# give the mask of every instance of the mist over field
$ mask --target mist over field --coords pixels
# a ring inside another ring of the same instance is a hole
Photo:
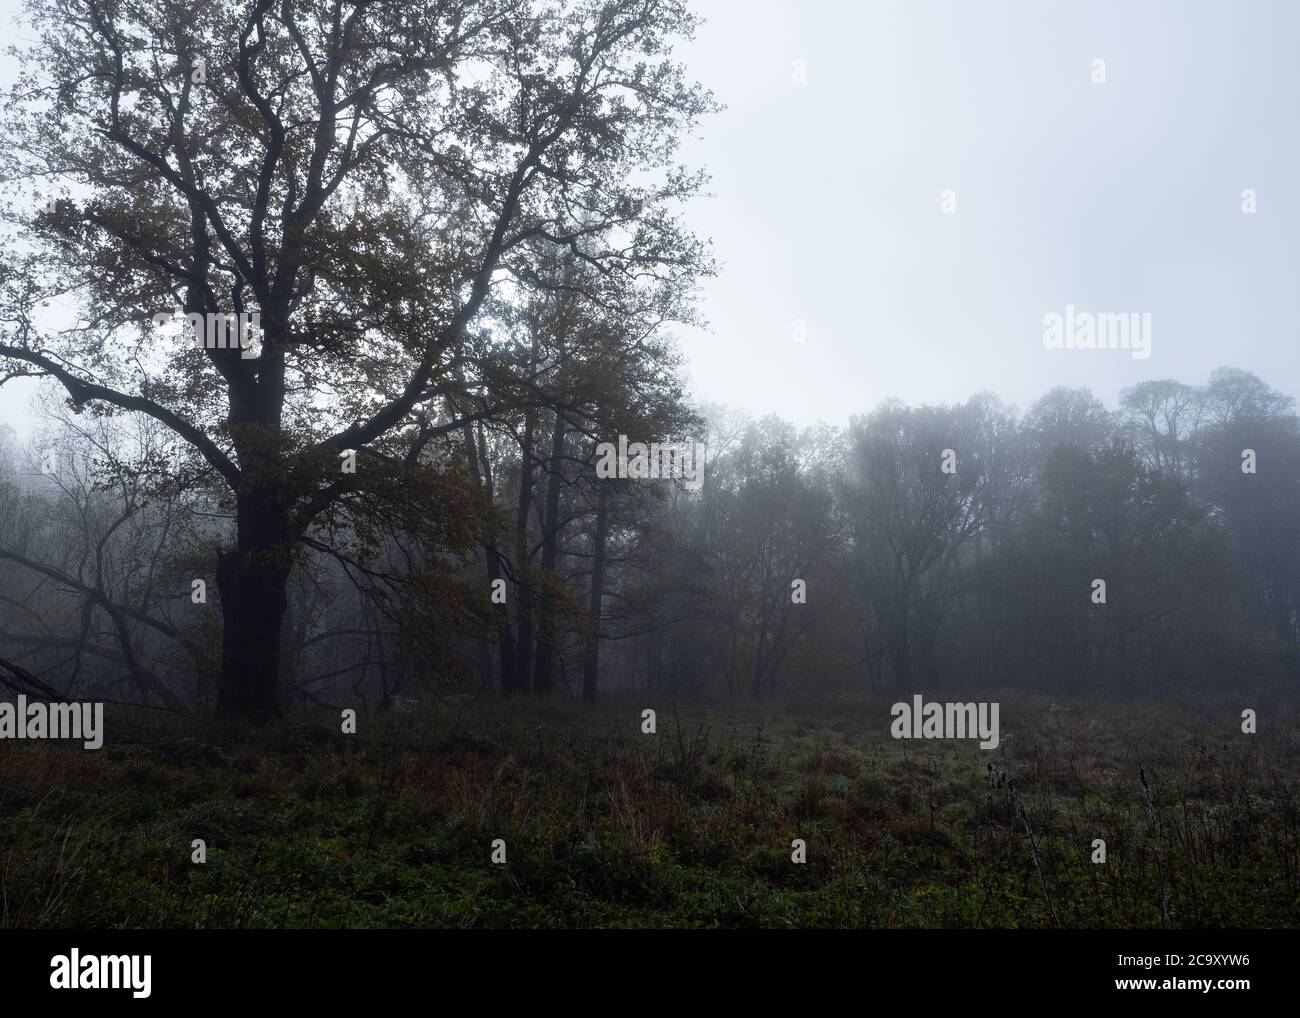
[[[1297,10],[1289,5],[768,2],[657,0],[431,0],[413,3],[47,0],[0,7],[15,44],[3,59],[0,254],[0,929],[385,927],[1294,928],[1300,918],[1300,416],[1294,312]],[[69,955],[61,988],[83,988]]]

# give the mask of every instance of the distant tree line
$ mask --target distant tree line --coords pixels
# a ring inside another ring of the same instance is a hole
[[[1022,414],[987,393],[958,406],[909,408],[892,400],[846,427],[798,429],[774,417],[748,421],[715,407],[692,412],[674,385],[669,343],[661,345],[663,387],[633,399],[634,377],[612,386],[614,351],[555,310],[538,308],[521,346],[552,406],[489,416],[446,430],[433,419],[414,469],[436,476],[437,501],[378,491],[393,507],[308,538],[291,572],[284,638],[285,707],[363,703],[376,708],[440,691],[596,697],[598,689],[639,689],[656,696],[758,697],[851,689],[878,691],[1017,687],[1070,695],[1159,695],[1294,686],[1300,609],[1300,429],[1291,400],[1246,372],[1220,368],[1202,388],[1164,380],[1127,389],[1113,412],[1084,389],[1055,388]],[[217,590],[197,604],[195,590],[233,523],[219,498],[167,456],[167,433],[146,415],[85,421],[58,409],[29,449],[0,439],[0,655],[64,693],[190,709],[217,705],[222,631]],[[706,454],[703,483],[597,476],[595,447],[624,426],[635,437],[688,434]]]

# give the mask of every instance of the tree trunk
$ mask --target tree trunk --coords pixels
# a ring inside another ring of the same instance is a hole
[[[516,690],[515,650],[510,625],[508,604],[500,603],[493,606],[496,613],[502,694],[508,696]],[[490,588],[495,587],[496,581],[502,578],[501,560],[493,518],[490,522],[484,541],[485,554]],[[478,460],[482,474],[484,488],[490,511],[495,518],[495,494],[491,463],[488,457],[485,437],[481,425],[478,430]]]
[[[542,549],[542,568],[548,574],[553,574],[557,563],[559,538],[561,528],[560,513],[560,497],[563,480],[563,454],[566,431],[566,422],[562,412],[556,411],[550,458]],[[549,586],[543,592],[541,600],[540,627],[535,666],[534,692],[547,693],[552,689],[552,676],[557,630],[554,592]]]
[[[223,715],[247,718],[262,725],[281,715],[279,676],[282,624],[287,606],[287,585],[291,563],[292,536],[287,518],[269,495],[239,494],[237,506],[237,536],[235,549],[219,553],[216,574],[223,620],[222,661],[217,710]]]
[[[582,687],[582,699],[586,704],[596,702],[598,675],[598,661],[600,641],[600,625],[602,614],[603,591],[607,529],[607,490],[605,485],[597,481],[599,492],[593,551],[593,561],[589,610],[591,627],[586,638]]]
[[[496,555],[494,527],[494,503],[490,481],[486,480],[483,471],[487,465],[480,463],[479,449],[476,443],[473,425],[467,420],[461,429],[467,463],[475,487],[483,489],[488,506],[488,515],[483,539],[490,592],[499,576],[499,561]],[[480,674],[480,690],[490,683],[492,676],[492,661],[491,648],[488,636],[485,632],[476,639],[476,653]],[[494,608],[504,608],[504,605],[495,605]],[[503,687],[503,692],[508,693],[509,689]]]
[[[532,454],[535,413],[531,408],[526,415],[521,460],[518,507],[516,519],[516,555],[515,572],[518,590],[518,634],[515,651],[515,689],[526,694],[530,691],[532,604],[531,586],[526,576],[529,562],[528,535],[527,527],[532,495]]]

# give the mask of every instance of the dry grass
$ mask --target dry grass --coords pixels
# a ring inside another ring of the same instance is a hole
[[[640,733],[641,701],[615,700],[593,711],[562,700],[431,704],[409,713],[362,720],[360,735],[342,736],[324,719],[271,731],[109,714],[107,746],[97,753],[51,744],[0,742],[0,926],[622,925],[903,926],[1295,926],[1300,915],[1300,849],[1296,783],[1300,754],[1295,708],[1260,704],[1260,734],[1242,735],[1233,704],[1071,704],[1063,711],[1033,697],[1002,696],[1003,745],[990,753],[968,743],[896,741],[888,737],[889,703],[864,699],[781,707],[660,710],[658,735]],[[508,842],[508,865],[491,866],[488,845],[498,837]],[[808,843],[808,864],[790,863],[790,843],[797,836]],[[208,842],[208,864],[189,862],[194,838]],[[1107,865],[1090,862],[1093,838],[1107,841]]]

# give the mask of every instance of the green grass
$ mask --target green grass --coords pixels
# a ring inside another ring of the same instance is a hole
[[[0,742],[0,927],[643,927],[1292,927],[1300,920],[1299,713],[1292,707],[1262,707],[1259,735],[1239,733],[1239,706],[1073,703],[1070,711],[1048,710],[1048,702],[1009,693],[1001,698],[1003,745],[983,752],[974,743],[895,741],[888,736],[889,700],[863,698],[765,707],[686,708],[619,698],[590,711],[568,701],[445,701],[405,714],[359,719],[359,735],[345,736],[330,717],[262,732],[195,720],[109,712],[105,748],[93,753],[66,744]],[[640,711],[658,707],[658,734],[642,735]],[[1090,862],[1093,838],[1106,839],[1108,863]],[[490,863],[491,841],[507,843],[507,865]],[[807,864],[791,863],[793,838],[807,841]],[[195,838],[207,841],[207,865],[190,862]]]

